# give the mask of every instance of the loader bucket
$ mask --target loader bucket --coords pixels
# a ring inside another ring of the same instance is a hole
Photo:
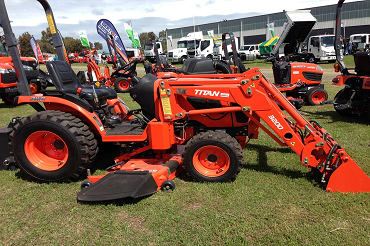
[[[145,196],[150,195],[156,192],[158,187],[152,175],[147,171],[117,171],[108,174],[99,180],[95,183],[81,190],[77,195],[77,201],[85,202],[102,201],[113,200],[125,198],[136,198]]]
[[[331,175],[326,186],[326,190],[332,192],[344,192],[342,193],[351,192],[355,193],[362,192],[370,192],[370,179],[353,160],[349,160],[349,161],[341,164]]]

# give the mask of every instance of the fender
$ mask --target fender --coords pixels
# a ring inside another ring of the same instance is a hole
[[[105,130],[101,121],[92,109],[90,110],[68,100],[62,98],[51,96],[45,96],[42,94],[37,94],[30,96],[20,96],[16,99],[18,104],[25,103],[34,103],[36,102],[43,103],[46,110],[52,110],[56,111],[59,110],[70,113],[75,116],[79,118],[90,127],[93,132],[100,135],[105,135]],[[77,96],[75,99],[78,100]],[[89,106],[91,105],[86,104]]]

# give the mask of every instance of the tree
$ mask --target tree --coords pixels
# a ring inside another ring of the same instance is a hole
[[[27,32],[24,32],[23,34],[19,36],[18,41],[18,42],[20,46],[20,50],[21,56],[29,57],[33,57],[34,55],[32,48],[30,44],[30,40],[32,36]]]
[[[94,42],[94,46],[96,50],[102,50],[103,49],[103,45],[99,42]]]
[[[65,47],[68,53],[69,52],[78,52],[78,53],[82,51],[84,47],[82,45],[80,39],[76,39],[71,37],[65,37],[63,41],[64,41]]]
[[[162,52],[167,53],[167,41],[166,32],[167,31],[163,30],[159,32],[159,41],[160,39],[162,44],[163,50],[164,51]]]
[[[45,31],[44,29],[41,33],[42,35],[41,39],[37,40],[38,43],[42,52],[51,53],[56,53],[54,48],[51,43],[52,39],[52,35],[51,34],[50,29],[48,26]]]
[[[157,41],[158,39],[156,35],[155,36],[154,32],[143,32],[145,33],[140,33],[139,38],[140,42],[142,45],[142,49],[144,49],[144,44],[147,43],[152,43],[153,41]]]

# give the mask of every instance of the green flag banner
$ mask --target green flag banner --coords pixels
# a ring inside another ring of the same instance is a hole
[[[273,38],[274,36],[274,23],[270,23],[266,25],[268,26],[270,32],[271,32]]]
[[[124,22],[124,27],[127,34],[132,43],[132,47],[136,46],[135,45],[135,40],[132,28],[132,24],[131,21],[126,21],[128,22]]]
[[[80,38],[82,45],[83,46],[85,47],[89,47],[90,46],[89,43],[87,36],[86,30],[80,30],[79,33]]]
[[[133,48],[140,48],[141,47],[139,39],[139,36],[137,32],[135,32],[134,35],[134,39]]]

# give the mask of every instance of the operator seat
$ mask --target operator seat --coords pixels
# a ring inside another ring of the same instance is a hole
[[[77,94],[77,89],[82,88],[81,94],[83,94],[85,99],[89,101],[94,99],[94,93],[97,95],[98,99],[105,98],[112,99],[117,98],[117,93],[113,89],[109,88],[94,88],[94,90],[92,86],[83,86],[75,73],[71,67],[66,61],[61,61],[60,60],[56,61],[47,62],[46,66],[51,77],[55,87],[60,91],[66,93],[73,94]]]
[[[354,55],[355,66],[355,70],[358,76],[369,76],[370,74],[370,53],[368,52],[356,52]]]
[[[145,117],[146,117],[150,120],[154,118],[155,118],[156,114],[155,113],[155,105],[154,100],[155,102],[154,93],[154,83],[158,78],[152,74],[147,74],[141,78],[136,86],[130,89],[130,95],[140,106]]]

